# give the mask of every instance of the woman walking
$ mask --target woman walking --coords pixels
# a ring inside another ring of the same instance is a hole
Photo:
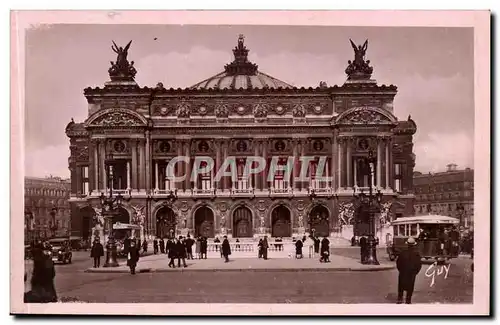
[[[139,259],[140,253],[140,249],[134,240],[130,241],[130,246],[128,254],[127,265],[129,266],[131,274],[135,274],[136,273],[136,269],[137,263]]]

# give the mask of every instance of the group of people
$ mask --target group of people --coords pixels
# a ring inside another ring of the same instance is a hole
[[[184,239],[181,235],[178,239],[174,238],[166,238],[166,242],[164,238],[157,239],[156,237],[153,241],[153,251],[155,255],[160,253],[169,255],[169,257],[172,256],[183,255],[185,250],[186,259],[206,259],[207,257],[208,241],[206,237],[198,236],[199,237],[193,240],[189,234]],[[178,242],[182,243],[183,247],[179,246],[177,247]],[[193,255],[193,246],[195,246],[195,255]],[[181,253],[177,253],[178,250]]]
[[[312,256],[310,257],[320,256],[320,262],[324,262],[326,263],[330,262],[329,255],[330,257],[330,242],[326,236],[321,240],[316,236],[310,234],[309,239],[305,236],[300,240],[293,239],[295,242],[295,257],[298,259],[303,258],[303,248],[304,246],[308,247],[309,251]]]

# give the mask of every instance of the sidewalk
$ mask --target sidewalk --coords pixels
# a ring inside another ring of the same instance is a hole
[[[335,255],[330,256],[330,263],[320,263],[318,258],[312,259],[306,258],[302,259],[282,258],[277,258],[265,260],[256,258],[246,258],[230,259],[230,263],[224,263],[223,259],[214,258],[201,260],[186,260],[188,268],[168,268],[169,259],[164,255],[152,255],[140,259],[137,268],[137,272],[212,272],[235,271],[290,271],[294,272],[301,271],[376,271],[389,270],[395,268],[394,264],[381,263],[380,265],[363,265],[357,260],[351,258]],[[86,270],[86,272],[95,273],[128,273],[129,269],[124,261],[118,267],[112,268],[91,268]]]

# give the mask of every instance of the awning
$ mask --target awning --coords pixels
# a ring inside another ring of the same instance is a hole
[[[140,230],[141,228],[140,226],[133,224],[128,224],[122,223],[116,222],[118,223],[113,224],[113,229],[118,230],[123,230],[121,229],[128,230]]]

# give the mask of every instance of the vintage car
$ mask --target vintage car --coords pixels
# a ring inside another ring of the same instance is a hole
[[[69,239],[65,237],[63,238],[53,238],[48,241],[51,247],[52,259],[53,262],[56,263],[70,264],[72,261],[72,256],[71,247],[69,243]]]

